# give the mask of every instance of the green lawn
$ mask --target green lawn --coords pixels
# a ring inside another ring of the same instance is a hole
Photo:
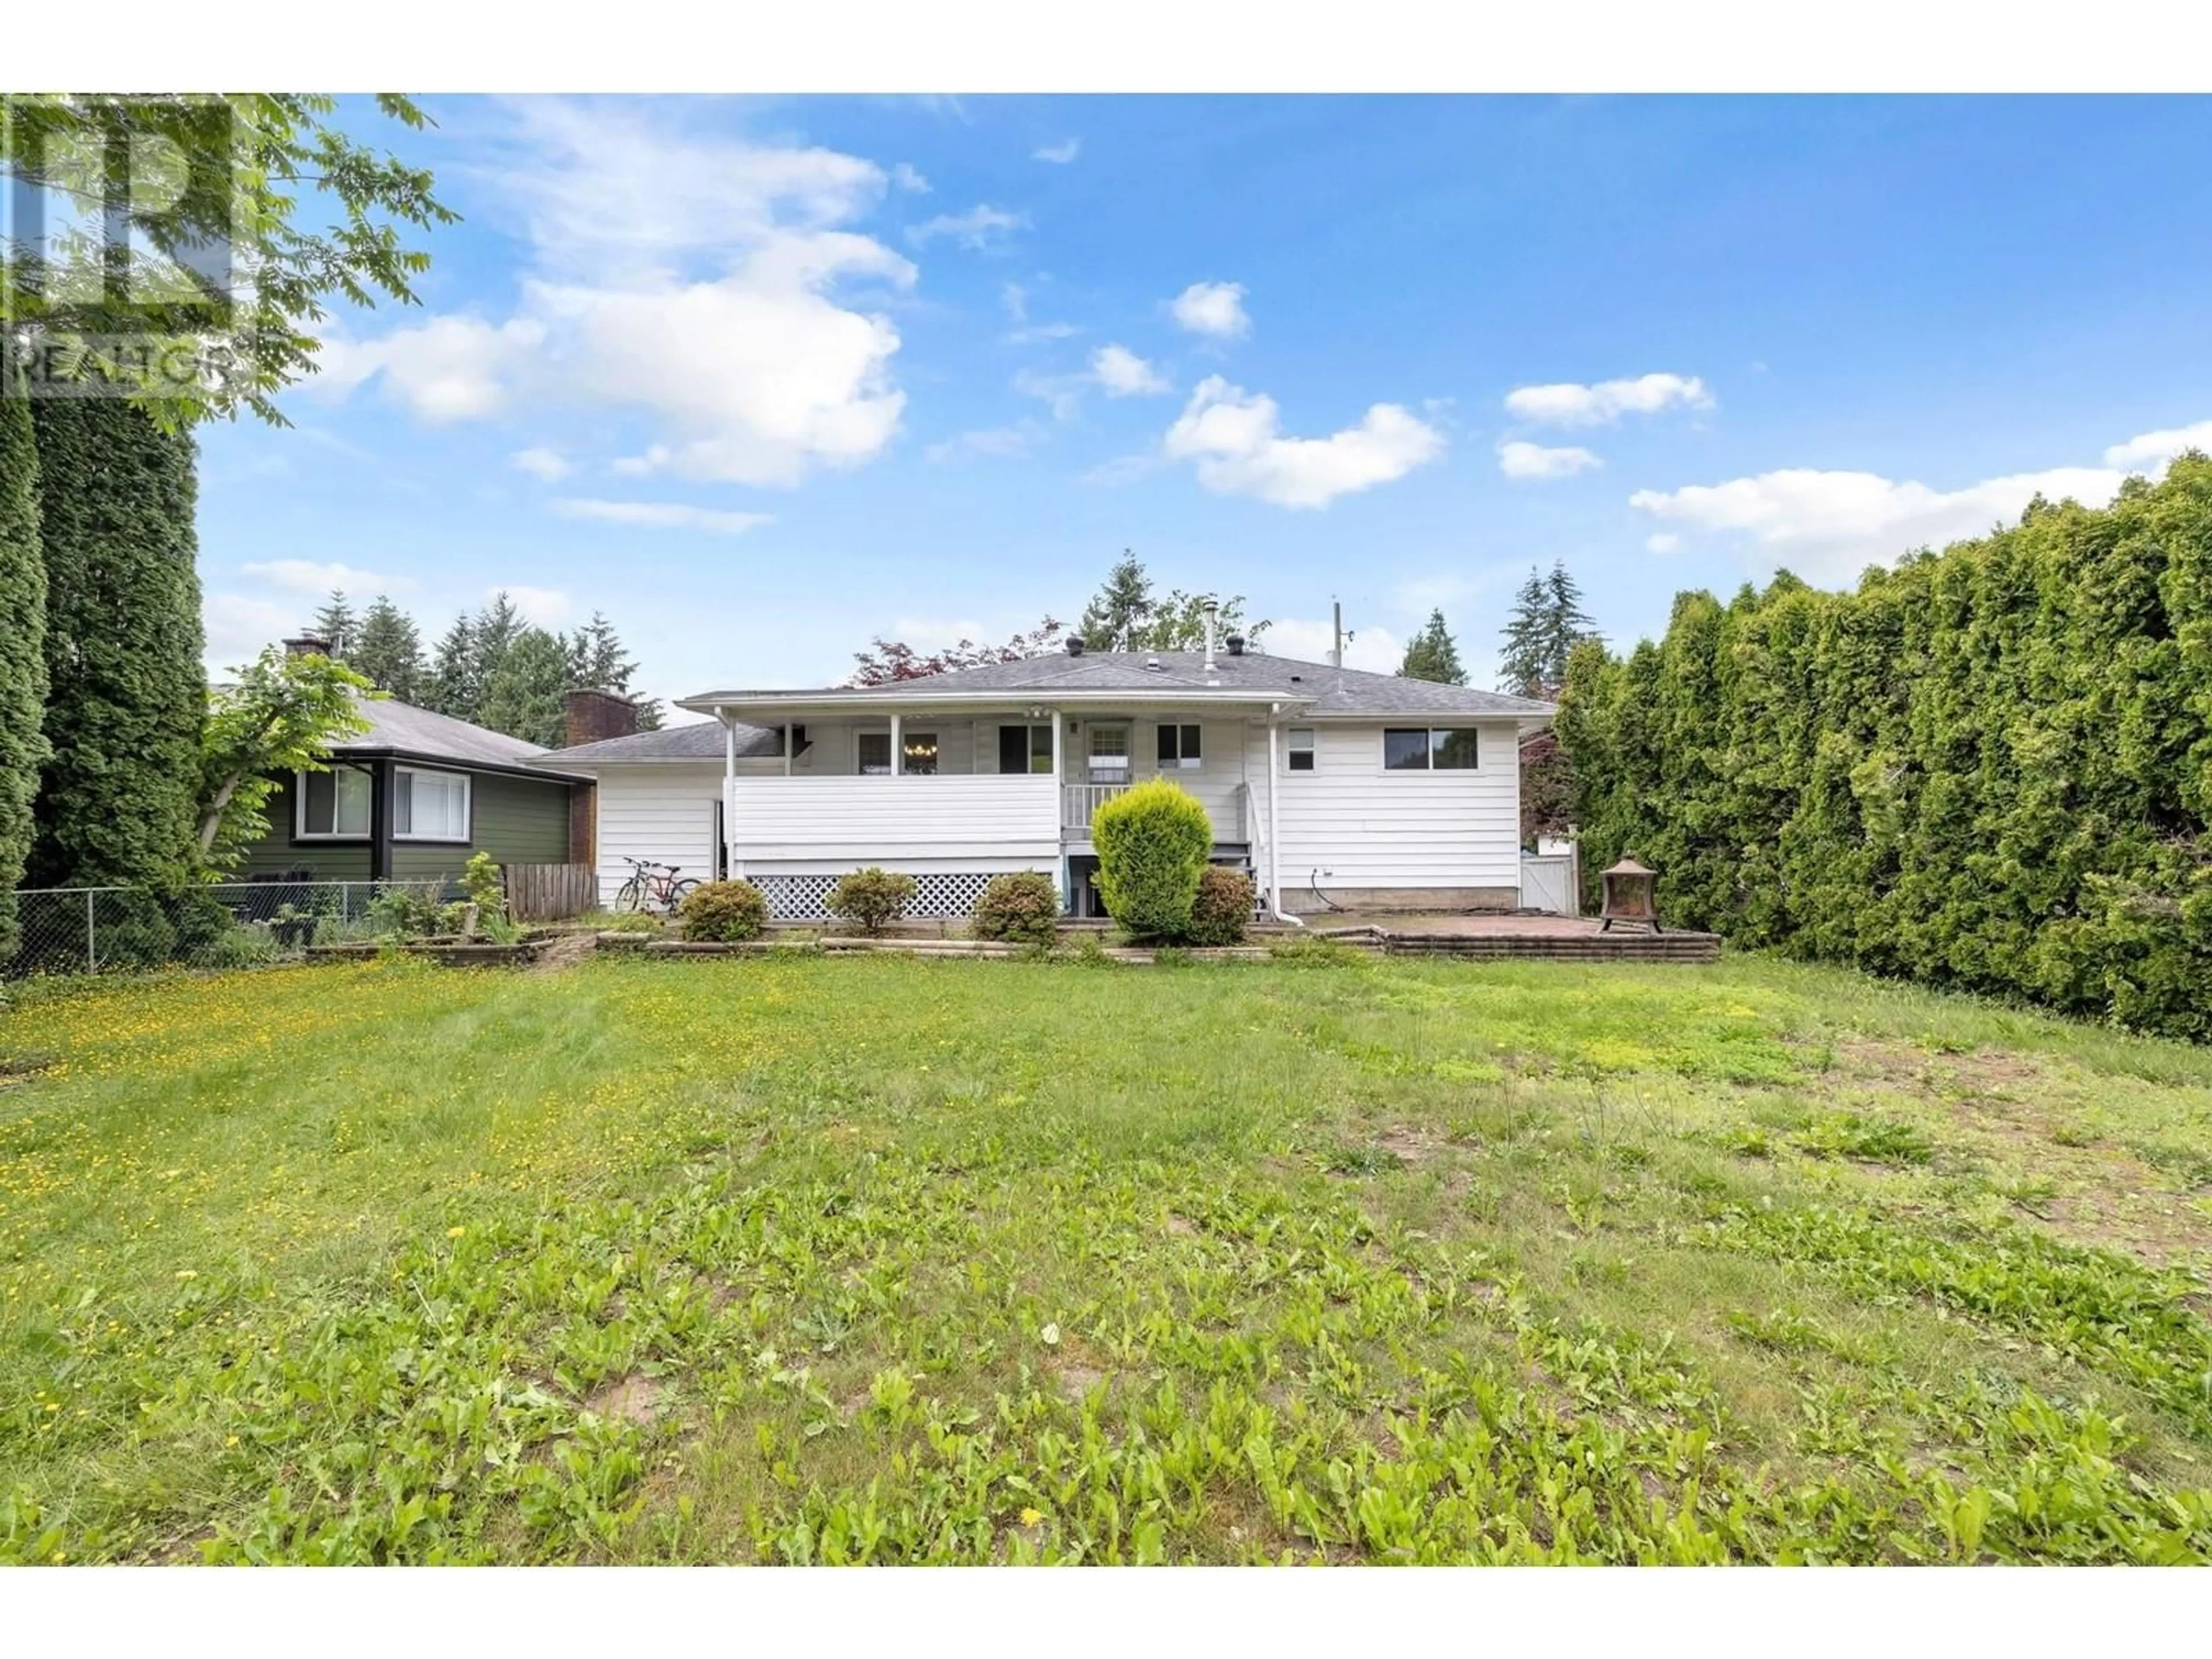
[[[591,961],[562,973],[451,972],[404,962],[114,983],[0,1012],[0,1559],[47,1560],[2193,1560],[2212,1556],[2212,1054],[1755,959],[1701,969],[1321,960],[1182,967],[771,958]]]

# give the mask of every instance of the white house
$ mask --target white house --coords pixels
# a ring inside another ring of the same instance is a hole
[[[595,849],[603,898],[611,899],[638,857],[680,866],[685,876],[739,875],[762,887],[778,918],[817,918],[838,876],[872,864],[916,877],[916,915],[963,915],[994,873],[1034,869],[1054,876],[1072,915],[1097,914],[1091,817],[1102,803],[1142,777],[1164,775],[1194,793],[1213,819],[1217,860],[1249,869],[1279,915],[1342,907],[1511,908],[1520,902],[1519,738],[1550,722],[1553,706],[1529,699],[1250,653],[1233,641],[1217,653],[1065,653],[872,687],[711,691],[678,700],[712,722],[596,741],[546,754],[545,766],[597,777]]]

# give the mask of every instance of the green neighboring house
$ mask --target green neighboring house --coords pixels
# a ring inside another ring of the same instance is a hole
[[[501,864],[565,864],[589,854],[572,842],[572,824],[589,838],[592,778],[529,765],[546,750],[519,739],[392,699],[371,699],[359,706],[369,730],[331,747],[332,769],[285,777],[268,807],[270,828],[232,878],[244,880],[353,881],[457,879],[471,854],[483,850]]]

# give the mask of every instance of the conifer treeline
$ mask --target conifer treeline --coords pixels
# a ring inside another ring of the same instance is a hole
[[[343,591],[334,591],[312,620],[311,633],[329,644],[333,655],[396,698],[550,748],[563,741],[562,697],[572,688],[599,688],[629,695],[636,668],[611,623],[595,611],[589,622],[567,635],[528,623],[507,592],[500,592],[475,616],[462,614],[426,653],[415,620],[381,594],[357,614]],[[640,701],[641,729],[658,729],[662,719],[658,699]]]
[[[2197,453],[2177,461],[2162,483],[2130,480],[2108,509],[2033,503],[2018,526],[1866,575],[1855,592],[1818,592],[1786,574],[1723,605],[1702,591],[1678,597],[1666,636],[1617,658],[1595,644],[1575,652],[1557,729],[1574,765],[1576,812],[1591,872],[1630,850],[1657,869],[1663,914],[1747,944],[1974,991],[2014,996],[2174,1036],[2212,1036],[2212,460]]]

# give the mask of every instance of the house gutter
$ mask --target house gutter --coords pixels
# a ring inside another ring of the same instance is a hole
[[[1280,905],[1279,859],[1277,804],[1280,775],[1278,762],[1278,715],[1281,705],[1272,705],[1267,725],[1268,744],[1268,779],[1267,828],[1269,913],[1278,921],[1303,929],[1306,925],[1299,919],[1285,912]]]

